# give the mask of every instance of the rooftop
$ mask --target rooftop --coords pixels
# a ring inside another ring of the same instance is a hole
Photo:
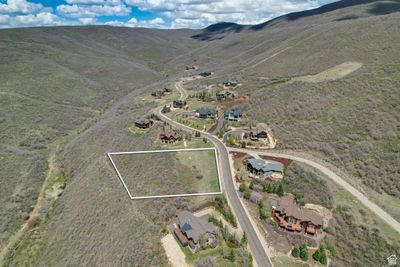
[[[283,172],[284,167],[283,164],[277,162],[273,162],[260,159],[248,159],[247,161],[252,167],[253,168],[259,171],[260,170],[266,173],[267,172],[273,171],[274,172]]]
[[[315,225],[322,225],[322,219],[320,215],[316,212],[310,209],[301,209],[295,201],[294,197],[291,195],[286,195],[282,197],[281,197],[279,201],[278,205],[275,210],[281,213],[285,213],[286,215],[287,216],[296,218],[301,220],[302,221],[309,221],[313,223]]]
[[[209,108],[202,108],[198,109],[195,111],[201,115],[205,115],[209,114],[212,115],[216,115],[217,113],[215,109]]]
[[[212,233],[215,231],[215,227],[210,223],[209,224],[207,216],[199,217],[194,216],[193,214],[187,211],[181,211],[177,216],[177,221],[179,224],[182,231],[182,232],[186,233],[187,237],[193,239],[194,242],[197,243],[201,235],[208,233]]]

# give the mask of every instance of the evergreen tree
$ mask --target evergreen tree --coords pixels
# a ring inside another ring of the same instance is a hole
[[[276,191],[276,192],[279,196],[283,196],[284,192],[282,183],[280,183]]]
[[[300,247],[300,251],[299,255],[300,257],[303,261],[307,261],[308,259],[308,252],[306,244],[302,244]]]
[[[291,254],[292,256],[297,258],[298,256],[299,258],[300,251],[298,246],[296,245],[295,245],[292,250]]]
[[[242,246],[245,246],[247,243],[247,237],[245,232],[243,232],[243,235],[241,241]]]
[[[236,261],[235,260],[235,253],[233,249],[230,251],[230,255],[229,253],[228,259],[232,262]]]

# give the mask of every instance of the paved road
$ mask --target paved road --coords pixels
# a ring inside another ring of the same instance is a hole
[[[229,155],[226,147],[217,137],[205,132],[201,132],[202,136],[206,138],[214,144],[218,152],[220,163],[221,172],[220,174],[224,185],[225,193],[241,227],[246,233],[249,245],[253,255],[254,259],[259,267],[271,267],[273,266],[264,248],[259,236],[257,234],[239,198],[239,196],[234,186],[233,177],[229,160]],[[162,107],[158,107],[157,112],[162,120],[180,129],[188,131],[197,131],[196,129],[180,124],[172,120],[163,114],[161,112]],[[181,82],[177,82],[176,85],[177,90],[183,95],[182,99],[187,94],[183,88]]]
[[[313,167],[317,169],[323,173],[345,189],[349,192],[355,197],[363,204],[393,228],[400,233],[400,223],[385,211],[373,202],[371,201],[363,194],[342,178],[336,174],[326,167],[320,164],[310,160],[296,156],[288,154],[274,152],[257,151],[257,154],[262,155],[277,157],[281,157],[304,163]],[[228,148],[229,151],[234,151],[247,153],[254,154],[255,150],[242,149],[238,148]]]

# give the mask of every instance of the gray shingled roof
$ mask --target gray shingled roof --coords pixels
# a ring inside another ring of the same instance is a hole
[[[216,116],[217,113],[216,110],[209,108],[201,108],[195,111],[198,113],[200,114],[198,115],[202,115],[207,116],[209,113],[212,116]]]
[[[181,211],[177,216],[177,221],[180,226],[181,230],[186,234],[189,239],[193,239],[194,242],[197,243],[201,235],[215,232],[215,228],[212,224],[208,222],[207,216],[203,217],[196,217],[191,213],[187,211]]]

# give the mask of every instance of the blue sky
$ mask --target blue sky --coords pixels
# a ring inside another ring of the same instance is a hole
[[[0,28],[69,25],[104,25],[134,27],[163,28],[201,28],[222,21],[244,24],[257,24],[287,13],[315,8],[328,3],[334,2],[336,0],[0,0]]]

